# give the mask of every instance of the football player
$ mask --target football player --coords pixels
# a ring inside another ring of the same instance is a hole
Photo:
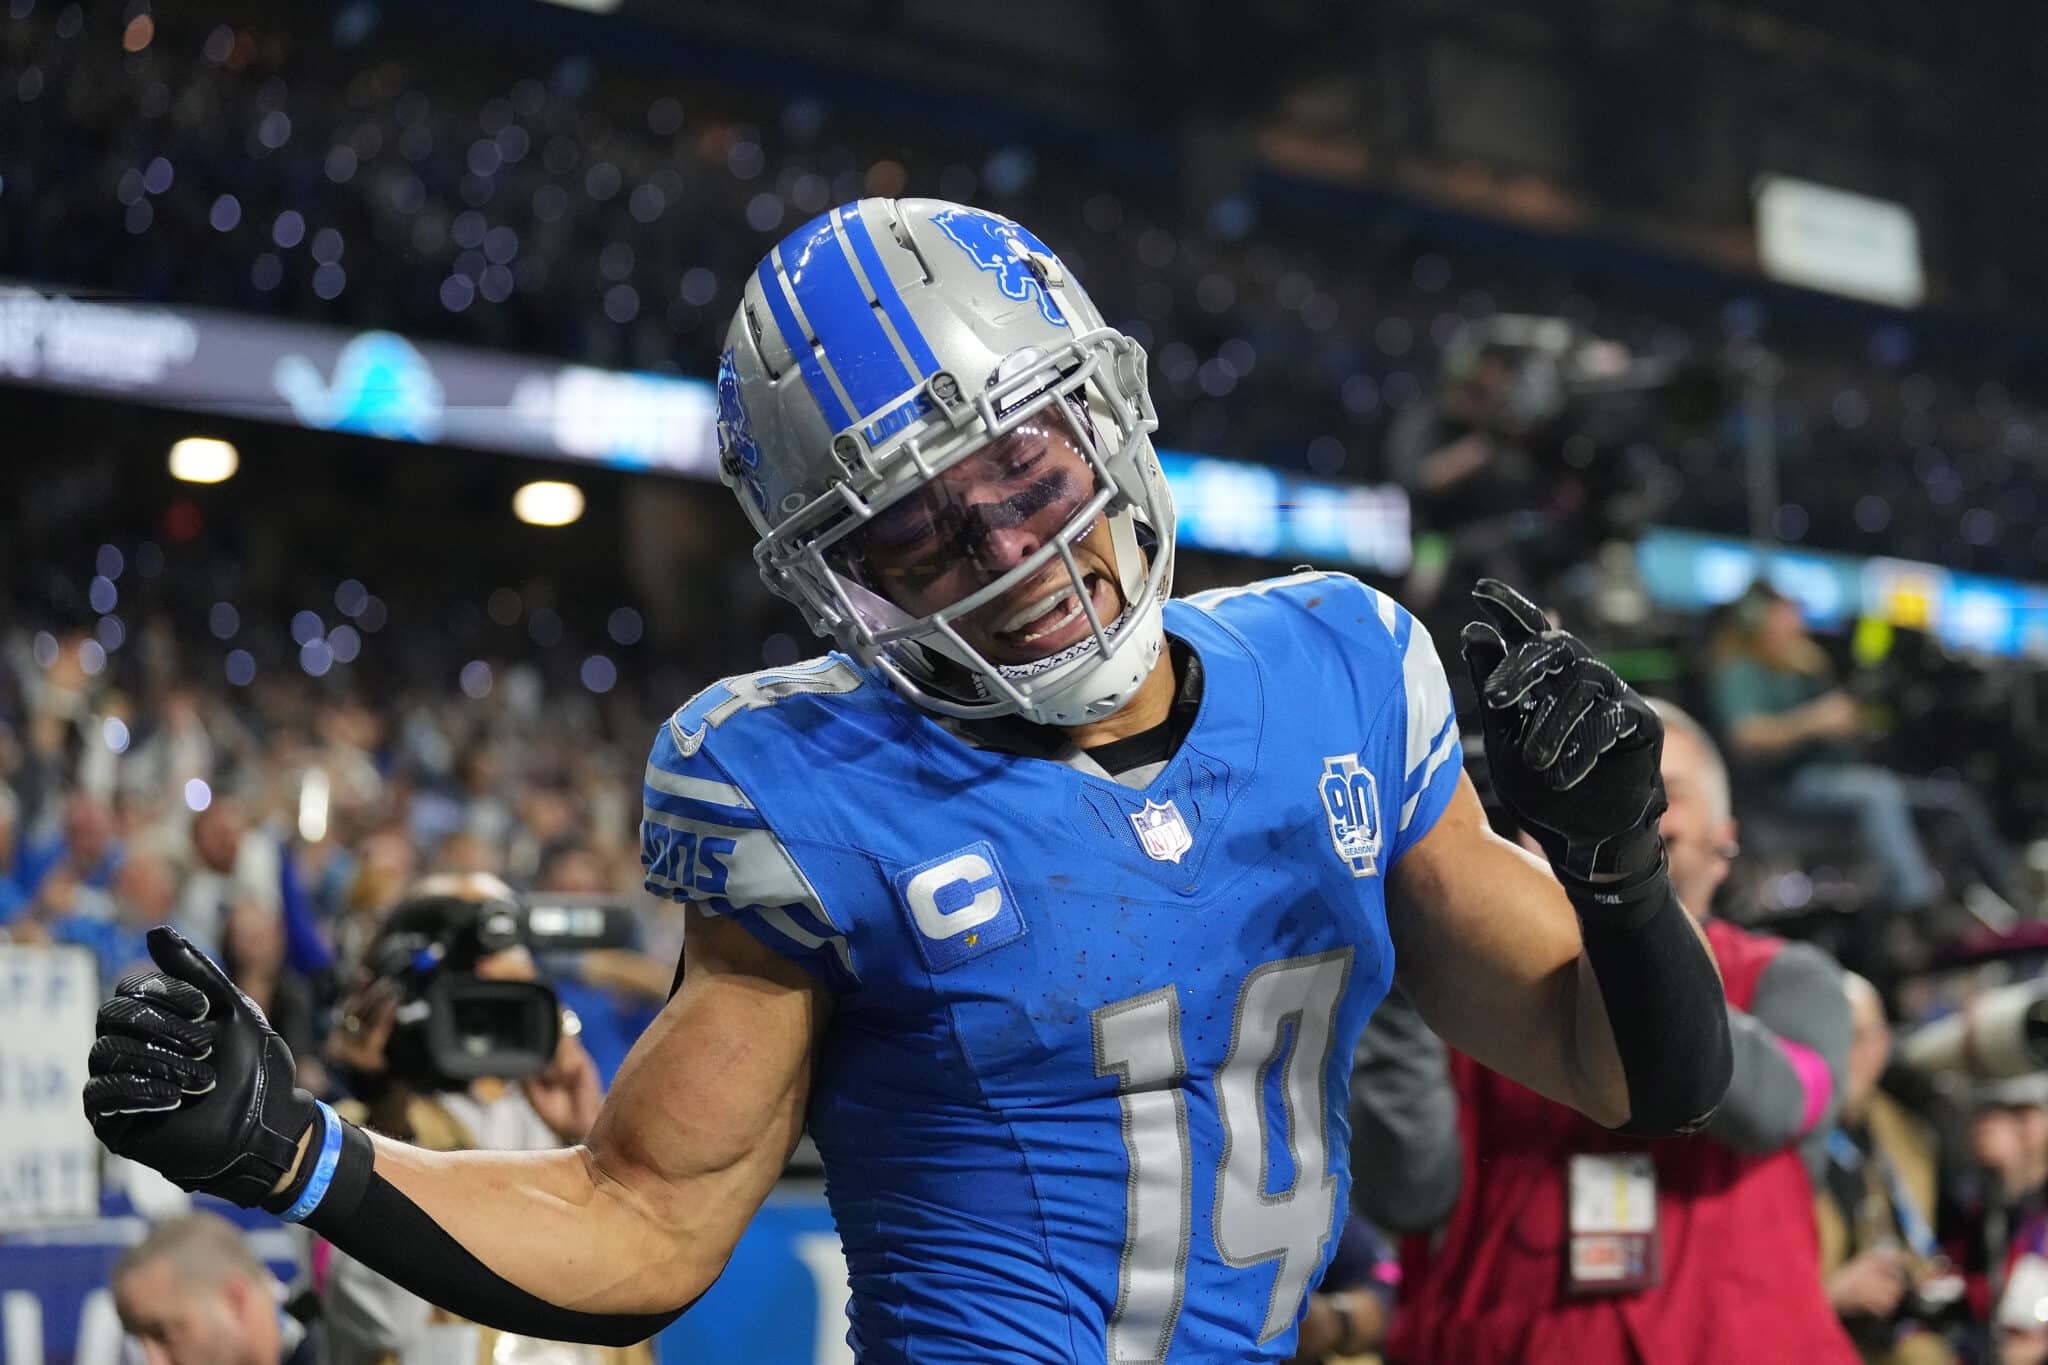
[[[979,208],[873,198],[830,211],[784,240],[748,280],[719,370],[722,471],[757,529],[760,572],[839,650],[811,662],[717,682],[660,726],[645,775],[643,849],[649,888],[692,905],[679,989],[627,1061],[586,1144],[561,1153],[428,1153],[354,1129],[293,1085],[285,1047],[210,963],[166,929],[151,941],[159,970],[124,982],[103,1010],[85,1104],[104,1143],[184,1184],[303,1221],[352,1255],[460,1315],[535,1337],[624,1343],[655,1332],[710,1286],[806,1126],[820,1150],[852,1284],[849,1339],[862,1361],[1284,1361],[1346,1208],[1349,1058],[1392,975],[1451,1044],[1602,1123],[1639,1133],[1690,1132],[1715,1108],[1730,1073],[1727,1028],[1715,969],[1663,872],[1658,718],[1580,644],[1505,585],[1483,582],[1465,642],[1496,782],[1547,850],[1551,867],[1492,836],[1462,769],[1449,689],[1431,639],[1398,604],[1350,577],[1312,572],[1170,601],[1175,528],[1139,346],[1105,321],[1057,256],[1026,229]]]

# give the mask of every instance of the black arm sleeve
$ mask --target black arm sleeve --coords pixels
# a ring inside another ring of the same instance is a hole
[[[599,1314],[564,1308],[536,1297],[501,1277],[452,1237],[410,1199],[375,1171],[373,1145],[359,1127],[343,1122],[342,1154],[328,1192],[304,1223],[353,1258],[428,1301],[459,1316],[500,1330],[541,1339],[617,1347],[644,1341],[680,1316],[689,1304],[661,1314]]]
[[[1732,1071],[1732,1049],[1725,993],[1710,955],[1664,874],[1659,873],[1648,885],[1621,902],[1598,900],[1579,887],[1566,887],[1580,912],[1584,948],[1598,982],[1627,1083],[1631,1115],[1617,1132],[1650,1138],[1697,1133],[1713,1116],[1728,1090]]]

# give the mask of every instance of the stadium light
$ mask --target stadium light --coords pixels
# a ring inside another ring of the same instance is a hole
[[[169,453],[169,470],[173,477],[181,481],[204,484],[220,483],[232,477],[239,467],[239,456],[236,447],[227,441],[212,438],[190,437],[174,442]]]
[[[525,524],[548,527],[566,526],[577,521],[584,511],[585,499],[581,489],[573,483],[547,480],[530,482],[520,487],[513,496],[512,504],[515,515]]]

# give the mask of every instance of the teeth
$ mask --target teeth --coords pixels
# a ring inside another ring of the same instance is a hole
[[[1044,636],[1066,627],[1082,615],[1082,605],[1076,597],[1069,609],[1040,629],[1019,638],[1022,643],[1030,643]]]
[[[1034,621],[1065,599],[1074,595],[1074,590],[1070,582],[1047,593],[1022,607],[1004,620],[998,628],[999,633],[1008,634],[1013,633]]]

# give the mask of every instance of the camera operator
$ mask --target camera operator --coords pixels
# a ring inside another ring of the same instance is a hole
[[[1935,1329],[1964,1289],[1936,1245],[1934,1229],[1938,1195],[1938,1151],[1932,1130],[1878,1087],[1891,1053],[1892,1037],[1879,994],[1863,977],[1845,973],[1844,984],[1854,1025],[1839,1126],[1828,1135],[1826,1171],[1818,1186],[1817,1218],[1827,1296],[1868,1365],[1950,1365],[1958,1357]]]
[[[538,973],[527,945],[491,936],[488,917],[515,909],[515,893],[495,876],[471,873],[428,876],[389,912],[367,954],[367,981],[344,1000],[326,1055],[360,1099],[339,1107],[350,1120],[432,1150],[532,1150],[573,1145],[586,1135],[603,1099],[596,1067],[577,1039],[573,1018],[519,1040],[522,1051],[547,1050],[508,1064],[523,1077],[449,1074],[475,1070],[448,1055],[452,1031],[481,1027],[485,1006],[518,1010],[541,999],[552,1014],[554,998],[495,991],[491,983],[538,985]],[[335,1250],[320,1281],[330,1365],[381,1365],[431,1360],[437,1365],[502,1365],[523,1360],[643,1365],[650,1358],[646,1344],[621,1350],[530,1341],[462,1322]],[[469,1039],[467,1051],[486,1057],[506,1049],[504,1039]],[[453,979],[471,983],[458,1002],[445,984]],[[451,1032],[436,1039],[437,1012]]]
[[[1352,1084],[1358,1208],[1381,1225],[1410,1233],[1403,1255],[1402,1303],[1387,1356],[1406,1365],[1716,1365],[1854,1365],[1856,1355],[1821,1291],[1810,1177],[1846,1067],[1851,1025],[1837,967],[1813,948],[1749,933],[1705,915],[1736,851],[1725,768],[1698,723],[1668,703],[1654,702],[1666,729],[1661,766],[1669,805],[1660,821],[1673,887],[1703,926],[1727,990],[1736,1066],[1725,1103],[1698,1136],[1653,1143],[1616,1135],[1453,1052],[1445,1069],[1395,1010],[1383,1005],[1361,1048]]]
[[[1397,419],[1387,441],[1388,474],[1410,493],[1416,528],[1448,537],[1448,550],[1439,562],[1420,562],[1406,592],[1411,602],[1431,598],[1442,582],[1476,575],[1511,576],[1526,572],[1520,542],[1545,527],[1549,519],[1541,509],[1546,499],[1569,498],[1569,486],[1562,482],[1538,482],[1547,463],[1534,452],[1539,427],[1557,417],[1562,396],[1530,379],[1535,370],[1512,348],[1467,337],[1445,353],[1441,386],[1435,405],[1412,405]]]
[[[1409,491],[1416,527],[1425,534],[1405,594],[1411,605],[1427,605],[1443,582],[1510,572],[1542,579],[1582,562],[1588,546],[1618,535],[1632,538],[1655,501],[1636,462],[1623,451],[1670,434],[1674,413],[1685,406],[1718,403],[1716,382],[1666,360],[1640,356],[1563,318],[1500,314],[1465,326],[1446,347],[1435,402],[1408,406],[1388,433],[1386,474]]]

